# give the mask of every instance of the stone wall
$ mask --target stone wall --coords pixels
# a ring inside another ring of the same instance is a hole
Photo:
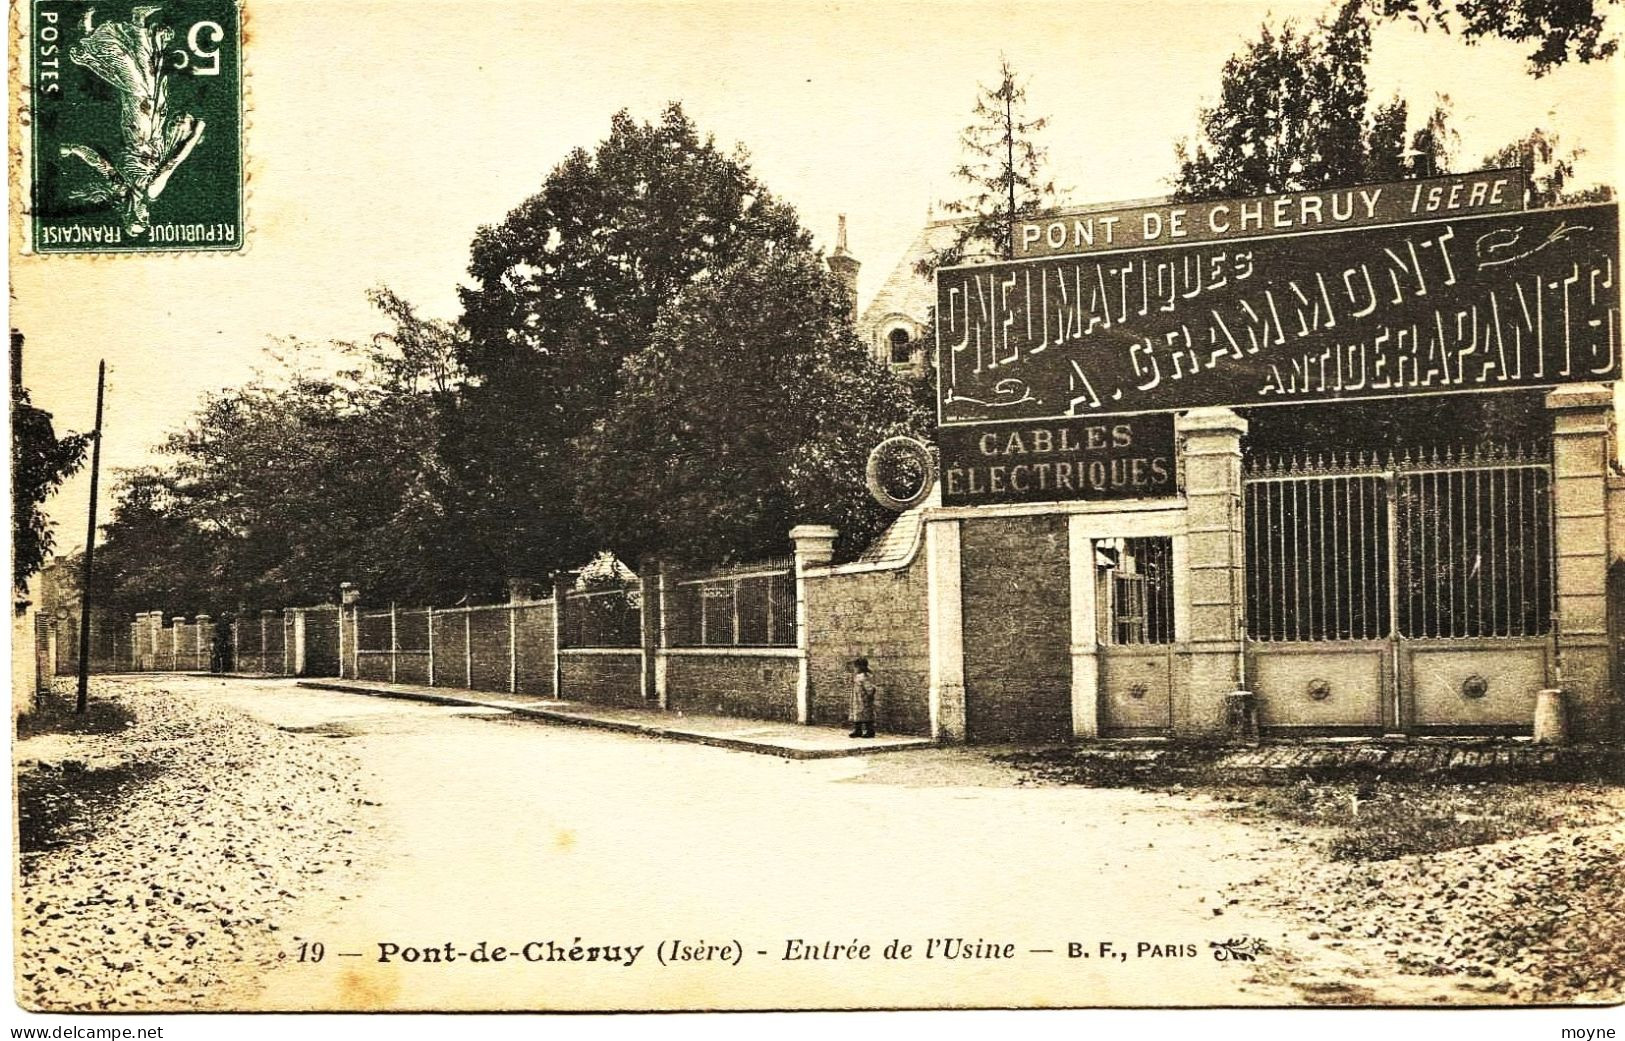
[[[429,653],[424,652],[401,653],[396,655],[395,674],[395,682],[407,684],[425,685],[429,683]]]
[[[977,742],[1024,741],[1065,741],[1071,737],[1069,564],[1066,516],[1053,514],[964,521],[961,534],[967,740]]]
[[[511,686],[510,616],[506,608],[470,611],[467,615],[469,625],[471,689],[490,692],[509,691]]]
[[[434,676],[436,686],[455,687],[467,687],[466,633],[465,616],[462,612],[439,612],[434,615],[431,623],[435,663]]]
[[[796,721],[796,690],[800,664],[795,658],[779,656],[667,654],[666,665],[668,707],[673,710],[792,722]]]
[[[561,659],[561,697],[568,700],[623,707],[646,707],[651,704],[642,695],[642,656],[640,651],[633,649],[623,653],[565,653]]]
[[[516,682],[520,693],[554,695],[554,622],[553,605],[544,603],[520,607],[515,622],[517,638]]]
[[[383,654],[362,652],[356,655],[356,677],[362,680],[389,682],[392,678],[390,656]]]
[[[926,571],[922,554],[917,554],[905,565],[896,569],[856,571],[850,569],[809,575],[804,579],[809,637],[810,722],[839,724],[849,720],[850,680],[845,663],[856,657],[868,657],[878,691],[876,728],[888,732],[929,736],[929,653],[927,627]]]

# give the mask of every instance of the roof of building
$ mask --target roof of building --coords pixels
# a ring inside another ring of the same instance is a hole
[[[934,303],[933,280],[918,273],[915,266],[920,259],[949,245],[954,241],[956,221],[947,220],[929,221],[922,227],[862,312],[858,325],[864,329],[873,329],[888,315],[903,314],[923,323]]]
[[[913,553],[920,537],[924,514],[927,509],[941,505],[941,491],[939,486],[934,486],[924,502],[899,514],[895,520],[858,557],[857,563],[870,564],[900,564],[908,560]]]
[[[902,314],[920,322],[925,322],[934,303],[934,289],[931,277],[919,274],[915,265],[922,259],[952,244],[962,219],[929,219],[921,228],[862,312],[857,327],[871,332],[889,315]],[[1135,199],[1063,206],[1046,211],[1042,218],[1063,218],[1097,212],[1165,204],[1171,200],[1167,195]],[[851,256],[846,250],[846,230],[844,215],[839,228],[836,255]],[[985,258],[971,257],[972,261]]]

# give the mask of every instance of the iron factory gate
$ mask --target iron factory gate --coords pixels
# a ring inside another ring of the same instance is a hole
[[[1518,447],[1375,456],[1354,454],[1250,461],[1244,479],[1247,626],[1246,683],[1257,693],[1261,726],[1313,731],[1411,732],[1529,729],[1536,693],[1547,684],[1553,665],[1553,535],[1550,449]]]

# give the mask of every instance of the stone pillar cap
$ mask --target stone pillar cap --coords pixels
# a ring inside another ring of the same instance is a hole
[[[1545,396],[1545,408],[1550,409],[1608,408],[1612,406],[1614,399],[1613,385],[1602,383],[1582,383],[1562,386],[1552,390]]]
[[[1176,430],[1183,433],[1230,433],[1241,435],[1247,434],[1249,422],[1229,407],[1202,407],[1191,409],[1181,414],[1176,415]]]

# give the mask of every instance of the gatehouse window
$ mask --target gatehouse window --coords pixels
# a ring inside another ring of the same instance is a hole
[[[889,360],[893,365],[909,364],[912,360],[912,345],[908,329],[898,328],[891,331],[888,338],[889,346]]]
[[[1105,604],[1106,642],[1111,645],[1169,644],[1173,642],[1172,541],[1169,537],[1143,537],[1098,541],[1096,545],[1096,563],[1101,572]]]

